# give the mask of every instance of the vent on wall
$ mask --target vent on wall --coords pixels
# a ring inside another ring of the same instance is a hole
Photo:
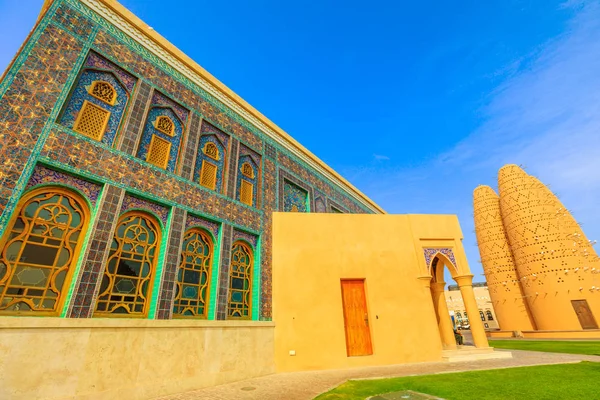
[[[200,181],[199,183],[203,186],[215,191],[216,186],[217,176],[217,166],[204,160],[202,162],[202,167],[200,177]]]
[[[150,143],[147,155],[146,161],[152,164],[161,168],[166,169],[169,160],[169,156],[171,148],[171,143],[161,138],[156,135],[153,135]]]
[[[253,204],[253,184],[245,180],[241,180],[240,195],[240,201],[245,204],[252,206]]]
[[[95,140],[101,141],[104,135],[111,113],[103,108],[85,100],[75,122],[73,129],[79,133]]]

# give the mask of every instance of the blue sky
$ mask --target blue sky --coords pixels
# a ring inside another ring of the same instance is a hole
[[[472,220],[472,190],[479,184],[496,185],[496,172],[504,163],[520,163],[554,190],[579,221],[590,239],[600,238],[600,213],[596,210],[600,192],[600,2],[596,1],[500,1],[348,2],[213,1],[169,0],[170,11],[159,0],[121,0],[124,5],[348,179],[390,213],[457,213],[465,236],[464,245],[476,280],[483,280]],[[0,12],[4,22],[0,27],[0,69],[6,66],[35,22],[42,0],[22,2],[0,0]]]

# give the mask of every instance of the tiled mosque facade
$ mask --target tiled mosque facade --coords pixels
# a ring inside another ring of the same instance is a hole
[[[0,82],[0,242],[0,315],[44,315],[76,318],[109,317],[239,319],[270,320],[272,316],[271,295],[271,227],[273,211],[314,212],[379,213],[380,209],[301,147],[231,101],[222,90],[193,71],[167,50],[149,39],[96,0],[54,0],[49,5]]]

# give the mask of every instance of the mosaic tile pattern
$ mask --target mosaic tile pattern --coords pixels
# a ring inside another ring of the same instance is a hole
[[[219,274],[218,295],[216,309],[216,320],[225,320],[226,318],[228,298],[229,276],[230,260],[232,244],[233,226],[224,223],[222,227],[223,230],[221,256]]]
[[[222,193],[223,191],[223,182],[225,171],[225,167],[227,159],[226,147],[224,145],[216,135],[208,134],[203,134],[200,138],[196,159],[196,163],[194,175],[194,181],[199,184],[203,161],[209,162],[217,166],[216,191]],[[203,150],[205,145],[210,142],[214,144],[219,149],[219,160],[216,160],[204,154]]]
[[[339,204],[332,200],[328,199],[327,200],[327,206],[328,212],[333,213],[348,213],[348,211],[343,207]]]
[[[123,140],[120,146],[120,150],[128,154],[133,155],[138,146],[139,136],[141,135],[141,131],[150,101],[150,97],[152,90],[150,85],[142,81],[139,85],[137,92],[134,93],[133,103],[129,113],[128,112],[127,120],[122,131]]]
[[[18,69],[11,84],[0,99],[0,159],[2,163],[0,171],[0,231],[4,227],[10,215],[4,211],[14,190],[20,191],[24,187],[18,188],[17,183],[26,166],[41,133],[79,55],[83,48],[83,44],[63,30],[50,25],[46,27],[30,51],[29,55],[21,66],[12,66]],[[17,202],[14,198],[12,207]],[[7,76],[13,74],[12,70]]]
[[[104,272],[104,268],[109,254],[111,240],[118,219],[120,206],[124,195],[124,190],[110,185],[106,187],[105,194],[101,202],[99,211],[88,247],[69,307],[67,316],[73,318],[88,318],[92,315],[99,286],[98,286]]]
[[[248,243],[252,246],[252,249],[254,252],[257,247],[257,240],[258,240],[257,236],[240,230],[234,229],[232,238],[232,242],[234,242],[238,240],[242,240]]]
[[[159,205],[146,200],[142,199],[129,195],[125,195],[123,200],[120,214],[122,214],[129,210],[135,209],[139,209],[149,211],[154,214],[158,216],[162,223],[164,228],[167,224],[167,221],[169,213],[169,209],[165,207]]]
[[[72,187],[78,190],[85,195],[93,206],[95,205],[102,188],[100,185],[78,178],[74,176],[53,170],[41,165],[36,165],[27,185],[26,190],[38,185],[47,184],[58,184]]]
[[[227,181],[226,194],[232,198],[236,198],[236,186],[237,174],[236,172],[238,169],[239,141],[234,138],[231,141],[230,159],[230,164],[228,170],[227,177]]]
[[[175,291],[177,276],[177,269],[179,264],[184,230],[183,228],[186,217],[186,212],[179,208],[174,208],[171,224],[168,230],[169,234],[163,270],[156,314],[156,319],[170,319],[172,316]]]
[[[268,158],[264,158],[264,190],[263,205],[264,215],[263,220],[260,251],[261,251],[261,268],[260,317],[261,320],[267,320],[271,319],[272,311],[272,236],[272,212],[276,210],[277,194],[278,190],[277,185],[277,168],[275,162]]]
[[[309,212],[308,206],[309,202],[308,191],[284,179],[283,204],[283,210],[287,212],[295,211],[296,212]]]
[[[158,91],[156,89],[153,93],[151,103],[153,106],[157,106],[168,107],[172,109],[180,120],[185,125],[188,119],[189,111],[180,105]]]
[[[81,75],[63,113],[60,123],[65,126],[72,129],[84,102],[87,101],[111,112],[108,124],[101,142],[111,146],[117,133],[123,115],[129,99],[129,95],[124,88],[112,73],[86,69]],[[117,99],[115,105],[110,105],[92,96],[88,93],[88,89],[94,81],[105,81],[110,83],[117,93]]]
[[[198,150],[198,142],[200,135],[200,131],[201,117],[194,113],[190,117],[190,123],[185,145],[185,149],[182,151],[183,155],[181,162],[181,176],[187,179],[193,179],[194,166],[197,152]]]
[[[112,73],[117,76],[121,84],[123,84],[128,93],[132,93],[137,82],[137,78],[132,75],[121,68],[115,64],[107,60],[92,50],[88,55],[84,64],[84,66],[93,69],[105,71],[108,71]]]
[[[201,227],[212,233],[214,239],[218,241],[220,224],[201,217],[198,217],[188,213],[185,226],[185,231],[186,231],[193,227]]]
[[[155,199],[164,204],[177,204],[205,215],[212,215],[221,220],[234,221],[236,225],[255,232],[260,230],[260,212],[226,198],[193,183],[157,169],[150,167],[133,157],[115,156],[111,150],[100,145],[99,143],[80,136],[61,131],[57,125],[50,132],[41,154],[42,159],[49,163],[58,163],[78,174],[89,174],[99,179],[128,190],[147,194],[149,198]]]
[[[212,134],[216,135],[223,144],[226,149],[228,146],[229,141],[230,137],[225,133],[211,124],[206,121],[202,121],[202,134]]]
[[[60,24],[62,28],[69,30],[72,33],[84,39],[91,35],[93,28],[93,23],[88,19],[64,4],[58,7],[53,17],[53,22]]]
[[[137,154],[140,159],[146,160],[149,146],[153,135],[156,135],[172,144],[168,163],[167,167],[167,171],[174,172],[178,159],[178,154],[181,141],[183,134],[184,127],[182,123],[173,111],[170,108],[152,107],[148,113]],[[153,122],[160,116],[167,116],[173,121],[175,128],[174,136],[172,137],[161,132],[154,127]]]
[[[453,251],[451,248],[423,248],[426,265],[430,269],[432,261],[438,253],[445,255],[451,262],[453,267],[458,271],[457,265]]]

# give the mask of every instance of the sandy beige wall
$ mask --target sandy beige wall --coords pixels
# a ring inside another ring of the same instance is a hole
[[[111,399],[145,399],[273,373],[273,324],[260,322],[154,320],[74,319],[16,317],[1,317],[0,322],[0,399]]]
[[[278,371],[288,371],[337,368],[441,360],[441,343],[430,292],[418,278],[423,272],[418,263],[424,263],[422,252],[417,254],[419,237],[412,234],[411,221],[418,224],[421,230],[437,239],[460,234],[456,218],[449,216],[416,216],[396,215],[366,215],[275,213],[273,231],[273,312],[275,324],[275,358]],[[364,278],[373,347],[373,356],[347,357],[340,280],[345,278]],[[423,225],[439,223],[440,230]],[[290,351],[295,351],[295,356],[288,355]]]

